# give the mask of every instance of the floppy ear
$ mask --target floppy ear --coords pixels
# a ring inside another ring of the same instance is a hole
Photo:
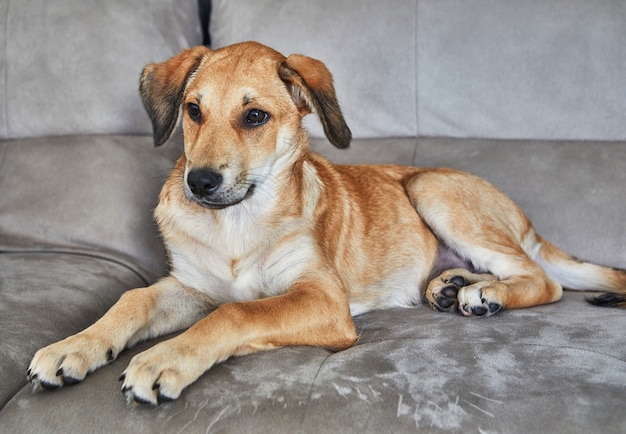
[[[145,67],[140,78],[140,94],[145,108],[151,120],[153,128],[154,144],[159,146],[166,142],[176,124],[180,107],[182,103],[186,84],[190,75],[195,72],[203,58],[210,50],[202,45],[185,50],[163,63],[157,64],[150,64]]]
[[[343,116],[337,100],[331,74],[323,63],[313,58],[295,54],[288,57],[279,67],[279,75],[290,91],[293,99],[303,115],[314,112],[318,115],[326,136],[331,143],[339,148],[347,148],[350,143],[352,136]]]

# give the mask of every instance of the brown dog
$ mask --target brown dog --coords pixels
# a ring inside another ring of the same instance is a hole
[[[38,351],[28,370],[28,378],[36,387],[53,388],[81,381],[88,373],[114,359],[125,348],[143,340],[190,327],[187,331],[134,357],[122,377],[126,400],[154,404],[179,397],[183,389],[216,363],[231,356],[288,345],[311,345],[342,349],[352,346],[358,338],[351,316],[375,309],[418,305],[423,295],[430,306],[441,311],[458,311],[464,315],[489,316],[505,308],[522,308],[560,300],[563,285],[573,289],[595,289],[613,292],[593,300],[600,304],[625,304],[626,272],[577,261],[538,236],[523,213],[509,198],[478,177],[452,170],[389,166],[336,166],[308,149],[308,137],[300,122],[311,111],[318,114],[329,141],[339,148],[347,147],[352,137],[336,101],[331,75],[321,62],[298,54],[287,57],[256,43],[244,43],[213,51],[201,46],[183,52],[164,63],[145,67],[139,89],[153,125],[156,145],[166,142],[183,107],[184,152],[163,188],[155,214],[168,249],[172,273],[151,287],[130,290],[99,320],[85,331]]]

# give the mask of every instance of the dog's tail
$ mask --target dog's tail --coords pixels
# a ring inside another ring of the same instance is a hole
[[[586,299],[589,303],[599,306],[626,308],[626,270],[602,266],[580,260],[564,252],[549,242],[537,236],[538,245],[533,258],[544,270],[550,277],[558,282],[566,289],[579,290],[599,291],[604,293]]]

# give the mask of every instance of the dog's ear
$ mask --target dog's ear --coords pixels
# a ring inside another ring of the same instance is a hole
[[[182,103],[186,84],[190,75],[195,72],[204,56],[208,53],[209,49],[203,46],[199,46],[183,51],[165,62],[157,64],[150,64],[145,67],[140,78],[140,94],[145,108],[152,122],[155,146],[159,146],[166,142],[173,130],[176,124],[180,107]]]
[[[337,100],[333,83],[332,75],[323,63],[315,59],[301,55],[293,54],[283,61],[279,68],[279,75],[290,91],[293,99],[303,115],[313,112],[317,114],[324,129],[325,135],[332,144],[339,148],[348,148],[352,137],[351,132],[345,121]]]

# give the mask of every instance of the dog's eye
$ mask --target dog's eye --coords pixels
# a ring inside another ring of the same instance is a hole
[[[261,110],[257,109],[251,109],[246,115],[244,120],[245,126],[250,127],[255,127],[260,126],[266,123],[269,119],[269,114]]]
[[[187,111],[190,118],[196,122],[200,120],[201,114],[200,109],[198,105],[193,103],[188,103],[187,106]]]

